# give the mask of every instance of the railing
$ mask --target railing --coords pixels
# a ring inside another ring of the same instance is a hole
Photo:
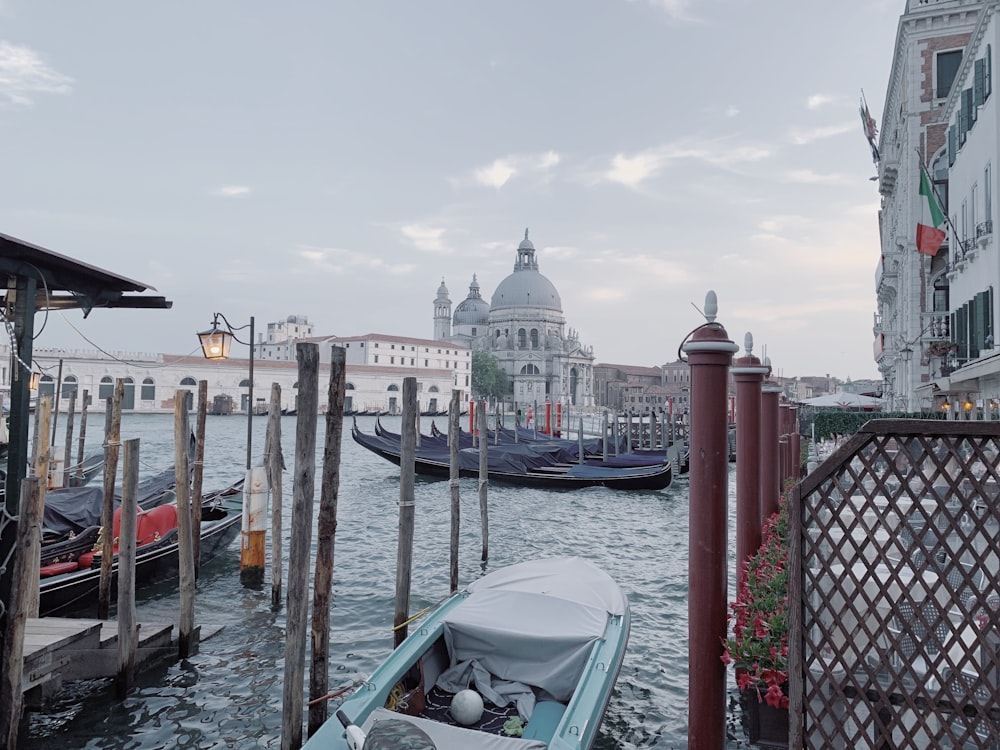
[[[792,742],[808,748],[855,748],[993,747],[1000,724],[1000,711],[996,699],[1000,683],[1000,595],[995,582],[1000,570],[1000,531],[996,509],[1000,496],[1000,423],[878,420],[867,424],[792,491],[790,506],[791,546],[790,597],[790,636],[791,692]]]
[[[976,227],[976,238],[978,239],[987,237],[992,234],[992,220],[985,220],[985,221],[978,223]]]
[[[921,338],[922,341],[950,340],[950,327],[951,317],[949,312],[937,311],[939,312],[927,312],[921,314],[921,330],[924,332]]]

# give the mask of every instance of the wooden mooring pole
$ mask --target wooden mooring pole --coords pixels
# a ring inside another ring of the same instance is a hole
[[[192,510],[192,533],[194,576],[197,581],[200,573],[200,538],[202,518],[202,504],[207,403],[207,388],[208,384],[206,380],[199,380],[198,385],[198,395],[195,428],[195,441],[194,464],[192,472],[191,496]]]
[[[276,610],[281,606],[283,567],[282,566],[282,475],[284,464],[281,442],[281,389],[279,383],[272,383],[265,446],[265,464],[270,492],[270,504],[272,539],[271,589],[272,593],[272,608]]]
[[[312,631],[312,657],[310,673],[310,702],[308,714],[308,733],[310,737],[328,719],[328,700],[320,700],[329,693],[329,652],[331,599],[338,503],[346,374],[346,349],[338,346],[332,347],[326,418],[326,432],[321,479],[320,504],[317,521],[316,561],[313,588]]]
[[[194,624],[195,577],[192,511],[190,496],[189,449],[188,451],[190,429],[185,391],[178,389],[175,393],[174,447],[175,461],[175,487],[178,521],[179,586],[180,600],[178,651],[180,659],[187,658],[197,651],[197,637]]]
[[[722,325],[715,322],[717,305],[714,292],[709,292],[704,309],[707,323],[695,330],[682,349],[687,353],[691,372],[691,396],[689,537],[688,564],[689,590],[688,749],[693,750],[718,750],[726,744],[726,671],[721,658],[723,640],[727,634],[728,419],[727,408],[728,373],[733,353],[738,350]]]
[[[451,508],[450,550],[450,593],[457,593],[459,578],[459,570],[458,559],[460,528],[460,494],[459,449],[461,390],[454,389],[452,395],[449,410],[449,422],[448,429],[450,456],[449,485],[450,490]],[[520,428],[515,424],[515,430]]]
[[[105,438],[105,450],[103,494],[103,501],[101,519],[101,571],[99,585],[98,618],[103,620],[109,617],[113,554],[113,525],[115,490],[120,449],[121,406],[124,392],[124,379],[116,379],[112,398],[108,402]]]
[[[16,749],[23,716],[23,688],[24,638],[28,611],[26,598],[30,584],[28,580],[29,568],[36,568],[40,548],[41,504],[40,494],[41,480],[37,477],[27,477],[21,481],[19,503],[20,513],[15,546],[13,552],[12,586],[10,594],[10,604],[3,641],[2,662],[0,672],[0,747]]]
[[[479,496],[482,533],[482,545],[481,560],[485,562],[488,558],[489,541],[488,506],[488,441],[482,441],[479,447]],[[486,411],[484,402],[479,414],[480,431],[486,432]]]
[[[44,512],[44,508],[49,476],[50,457],[51,399],[47,396],[40,399],[37,409],[39,415],[38,424],[38,442],[39,454],[36,458],[35,473],[40,481],[37,502],[39,506],[39,519]],[[26,568],[25,573],[26,578],[24,600],[26,604],[27,616],[33,618],[38,617],[40,609],[40,600],[39,585],[40,577],[38,565],[31,565]],[[30,552],[32,560],[40,560],[40,535],[34,549]]]
[[[89,390],[83,389],[82,396],[80,426],[78,440],[77,463],[77,484],[82,485],[84,476],[84,467],[86,431],[89,401]]]
[[[299,343],[296,348],[298,367],[298,392],[293,490],[292,525],[289,551],[288,586],[281,746],[282,750],[297,750],[301,747],[303,734],[304,666],[308,601],[308,575],[312,529],[312,510],[314,499],[319,357],[317,344]]]
[[[118,641],[118,669],[115,681],[116,696],[120,699],[124,698],[133,683],[138,636],[136,623],[135,582],[138,480],[139,474],[139,438],[124,441],[118,578],[117,593]]]
[[[408,376],[403,381],[400,469],[399,518],[394,624],[394,648],[398,647],[408,635],[407,622],[409,618],[409,599],[411,580],[413,537],[415,508],[414,480],[415,470],[415,435],[413,415],[416,405],[416,377]],[[481,445],[488,441],[479,440]]]
[[[70,390],[67,416],[63,457],[64,455],[63,473],[61,487],[69,487],[71,482],[73,437],[74,429],[74,422],[76,399],[76,389]]]

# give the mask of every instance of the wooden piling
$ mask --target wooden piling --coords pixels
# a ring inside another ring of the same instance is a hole
[[[578,444],[578,462],[580,466],[584,465],[584,440],[583,436],[584,430],[583,418],[582,415],[579,419]]]
[[[14,550],[10,605],[3,640],[2,662],[0,672],[0,747],[16,748],[23,710],[23,689],[24,637],[28,614],[25,596],[29,587],[26,575],[29,568],[37,567],[39,539],[32,539],[40,533],[41,513],[39,502],[41,481],[36,477],[29,476],[21,481],[19,504],[21,519],[17,526],[17,536]]]
[[[451,504],[450,563],[450,593],[457,593],[459,578],[458,551],[459,547],[460,523],[459,443],[461,390],[453,389],[449,413],[449,423],[448,430],[450,454],[450,464],[449,481]]]
[[[416,407],[416,377],[409,376],[403,379],[403,413],[401,441],[399,512],[399,535],[397,551],[397,567],[394,624],[394,648],[398,647],[405,639],[408,632],[406,623],[409,619],[409,598],[411,579],[412,557],[415,505],[414,481],[415,467],[415,439],[412,415]]]
[[[191,487],[192,519],[192,553],[194,568],[194,578],[198,579],[200,572],[200,538],[202,518],[202,505],[205,443],[206,416],[207,412],[207,380],[199,380],[198,385],[198,395],[195,432],[195,451]]]
[[[138,481],[139,473],[139,438],[124,441],[118,576],[117,604],[119,660],[115,684],[116,695],[120,699],[124,698],[133,683],[138,636],[136,624],[135,583]]]
[[[271,578],[272,608],[276,610],[280,608],[282,591],[282,474],[284,467],[283,455],[281,443],[281,386],[277,383],[272,383],[265,446],[265,464],[270,492],[270,503],[272,538],[271,548],[272,552]]]
[[[48,396],[41,398],[37,406],[37,411],[39,415],[38,428],[38,444],[39,454],[36,458],[35,473],[40,480],[37,501],[39,505],[39,518],[42,517],[47,489],[50,459],[51,400]],[[25,574],[26,578],[24,598],[27,609],[27,616],[33,618],[38,617],[40,608],[39,582],[40,578],[38,564],[27,567]],[[40,540],[38,544],[30,553],[32,560],[40,560]]]
[[[332,349],[326,419],[326,435],[322,466],[320,504],[317,521],[318,531],[316,546],[316,560],[313,590],[312,627],[312,657],[310,673],[310,702],[308,716],[308,735],[312,735],[329,718],[328,702],[320,699],[329,693],[329,653],[331,601],[338,502],[346,373],[346,349],[335,345]]]
[[[64,465],[62,483],[62,487],[69,487],[72,468],[72,455],[74,424],[76,397],[76,389],[70,390],[67,418],[65,432],[64,457]]]
[[[84,476],[84,467],[86,431],[88,413],[89,391],[84,388],[82,395],[80,426],[78,441],[77,462],[77,480],[76,484],[82,485]]]
[[[308,609],[308,574],[312,525],[312,508],[314,500],[316,437],[318,407],[318,383],[319,361],[318,345],[310,343],[299,343],[296,348],[299,387],[298,391],[291,536],[289,549],[288,584],[281,748],[285,750],[298,750],[302,744],[305,641]]]
[[[194,608],[195,586],[193,532],[188,451],[190,429],[185,391],[178,389],[175,393],[174,445],[175,463],[175,476],[178,524],[179,583],[180,603],[178,646],[179,657],[185,659],[197,650],[197,637],[194,624]]]
[[[112,398],[107,401],[106,419],[103,500],[101,519],[101,572],[99,585],[98,618],[103,620],[109,618],[114,539],[113,540],[113,525],[115,486],[120,448],[121,405],[124,392],[124,379],[116,379]]]
[[[480,443],[479,456],[479,495],[482,535],[482,543],[481,560],[485,562],[488,558],[489,540],[488,507],[488,440]],[[484,408],[480,410],[479,419],[480,429],[485,432],[486,426],[485,401]]]

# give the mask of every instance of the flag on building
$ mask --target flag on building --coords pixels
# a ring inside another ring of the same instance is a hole
[[[861,117],[863,128],[863,132],[869,144],[872,154],[873,162],[877,164],[880,158],[877,143],[877,138],[878,132],[875,120],[871,116],[862,90],[861,100],[859,106],[859,112]]]
[[[944,231],[939,228],[944,222],[945,218],[934,193],[931,181],[925,169],[921,165],[920,172],[920,184],[919,188],[921,211],[921,216],[916,229],[916,245],[919,253],[931,256],[935,256],[944,240],[946,235]]]

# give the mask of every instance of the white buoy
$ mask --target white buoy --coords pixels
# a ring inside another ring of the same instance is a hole
[[[465,689],[455,694],[452,700],[450,711],[453,718],[461,724],[468,726],[477,723],[485,710],[482,698],[475,690]]]

